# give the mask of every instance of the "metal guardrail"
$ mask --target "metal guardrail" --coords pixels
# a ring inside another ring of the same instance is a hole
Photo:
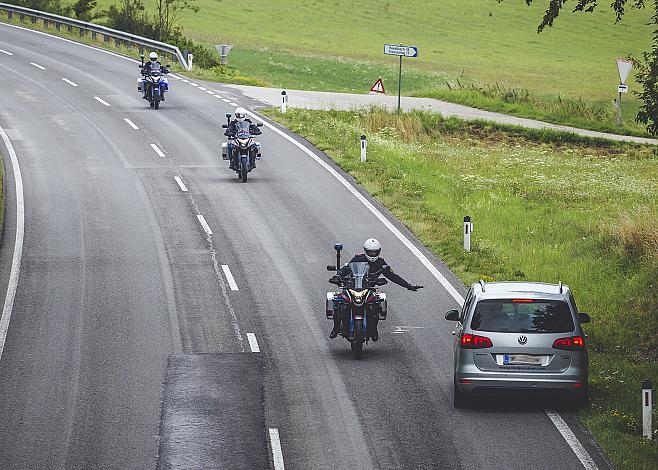
[[[0,3],[0,11],[5,11],[10,21],[15,13],[22,21],[27,17],[31,18],[32,24],[36,24],[38,20],[43,21],[44,26],[47,27],[51,24],[55,26],[56,30],[60,31],[62,25],[66,26],[68,31],[72,32],[74,28],[78,29],[81,37],[85,37],[89,31],[93,40],[97,39],[99,34],[102,36],[104,42],[107,43],[114,39],[116,48],[123,44],[128,48],[138,46],[141,54],[145,48],[170,54],[173,59],[177,60],[185,70],[191,70],[185,58],[177,46],[172,45],[91,23],[78,20],[58,15],[10,4]]]

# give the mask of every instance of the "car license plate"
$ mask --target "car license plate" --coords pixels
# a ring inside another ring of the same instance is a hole
[[[505,354],[503,357],[503,365],[542,365],[542,356],[535,356],[520,354],[513,355],[509,355]]]

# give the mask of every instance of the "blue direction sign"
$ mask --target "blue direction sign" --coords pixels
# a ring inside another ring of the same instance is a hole
[[[385,54],[392,55],[408,57],[418,57],[418,51],[417,47],[413,46],[408,46],[392,44],[385,44],[384,51]]]

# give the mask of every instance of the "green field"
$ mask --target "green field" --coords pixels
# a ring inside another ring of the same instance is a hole
[[[375,3],[363,0],[279,0],[240,5],[224,0],[198,0],[199,13],[186,12],[181,15],[181,24],[189,38],[208,44],[230,43],[235,45],[228,62],[239,68],[243,74],[257,77],[275,86],[324,90],[366,92],[379,75],[385,76],[385,84],[393,93],[397,85],[397,58],[383,55],[383,43],[403,43],[419,47],[419,58],[405,60],[405,94],[434,95],[486,108],[504,110],[485,99],[462,92],[453,93],[447,89],[445,81],[497,86],[505,90],[529,91],[533,102],[508,107],[507,112],[572,124],[564,114],[548,112],[539,104],[539,113],[528,111],[536,108],[535,101],[554,103],[559,96],[571,99],[582,99],[588,107],[604,108],[604,114],[585,111],[584,116],[596,128],[597,121],[608,119],[612,123],[612,104],[618,79],[614,58],[647,50],[650,46],[649,10],[629,9],[623,21],[615,26],[611,8],[603,3],[593,14],[570,14],[569,3],[555,26],[538,35],[536,31],[547,2],[538,1],[529,8],[521,0],[507,0],[500,4],[495,0],[415,0]],[[628,102],[626,121],[631,122],[638,103],[630,94],[623,97]],[[624,132],[637,133],[642,129],[631,124]],[[116,0],[99,0],[100,8]],[[565,114],[578,112],[578,107],[571,106]],[[630,79],[630,90],[637,90],[638,86]],[[154,0],[145,0],[152,12]]]
[[[567,283],[573,290],[579,309],[590,313],[593,322],[586,326],[591,354],[591,403],[580,415],[615,464],[622,469],[653,469],[658,459],[658,446],[641,438],[639,388],[642,379],[649,378],[658,383],[658,290],[654,287],[658,276],[658,161],[650,148],[610,144],[580,138],[566,143],[563,135],[442,119],[427,113],[404,114],[400,120],[388,112],[324,112],[293,110],[283,115],[272,109],[268,114],[324,150],[411,230],[468,285],[478,280],[525,280]],[[475,224],[472,253],[462,251],[462,216],[470,214]],[[361,133],[368,135],[368,162],[361,164],[358,144]]]

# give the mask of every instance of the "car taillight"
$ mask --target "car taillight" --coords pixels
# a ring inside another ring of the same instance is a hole
[[[487,337],[465,333],[462,336],[460,342],[460,347],[464,349],[474,349],[489,348],[493,346],[491,340]]]
[[[584,338],[580,336],[570,337],[560,338],[554,341],[553,346],[554,349],[566,350],[571,351],[580,351],[584,350]]]

